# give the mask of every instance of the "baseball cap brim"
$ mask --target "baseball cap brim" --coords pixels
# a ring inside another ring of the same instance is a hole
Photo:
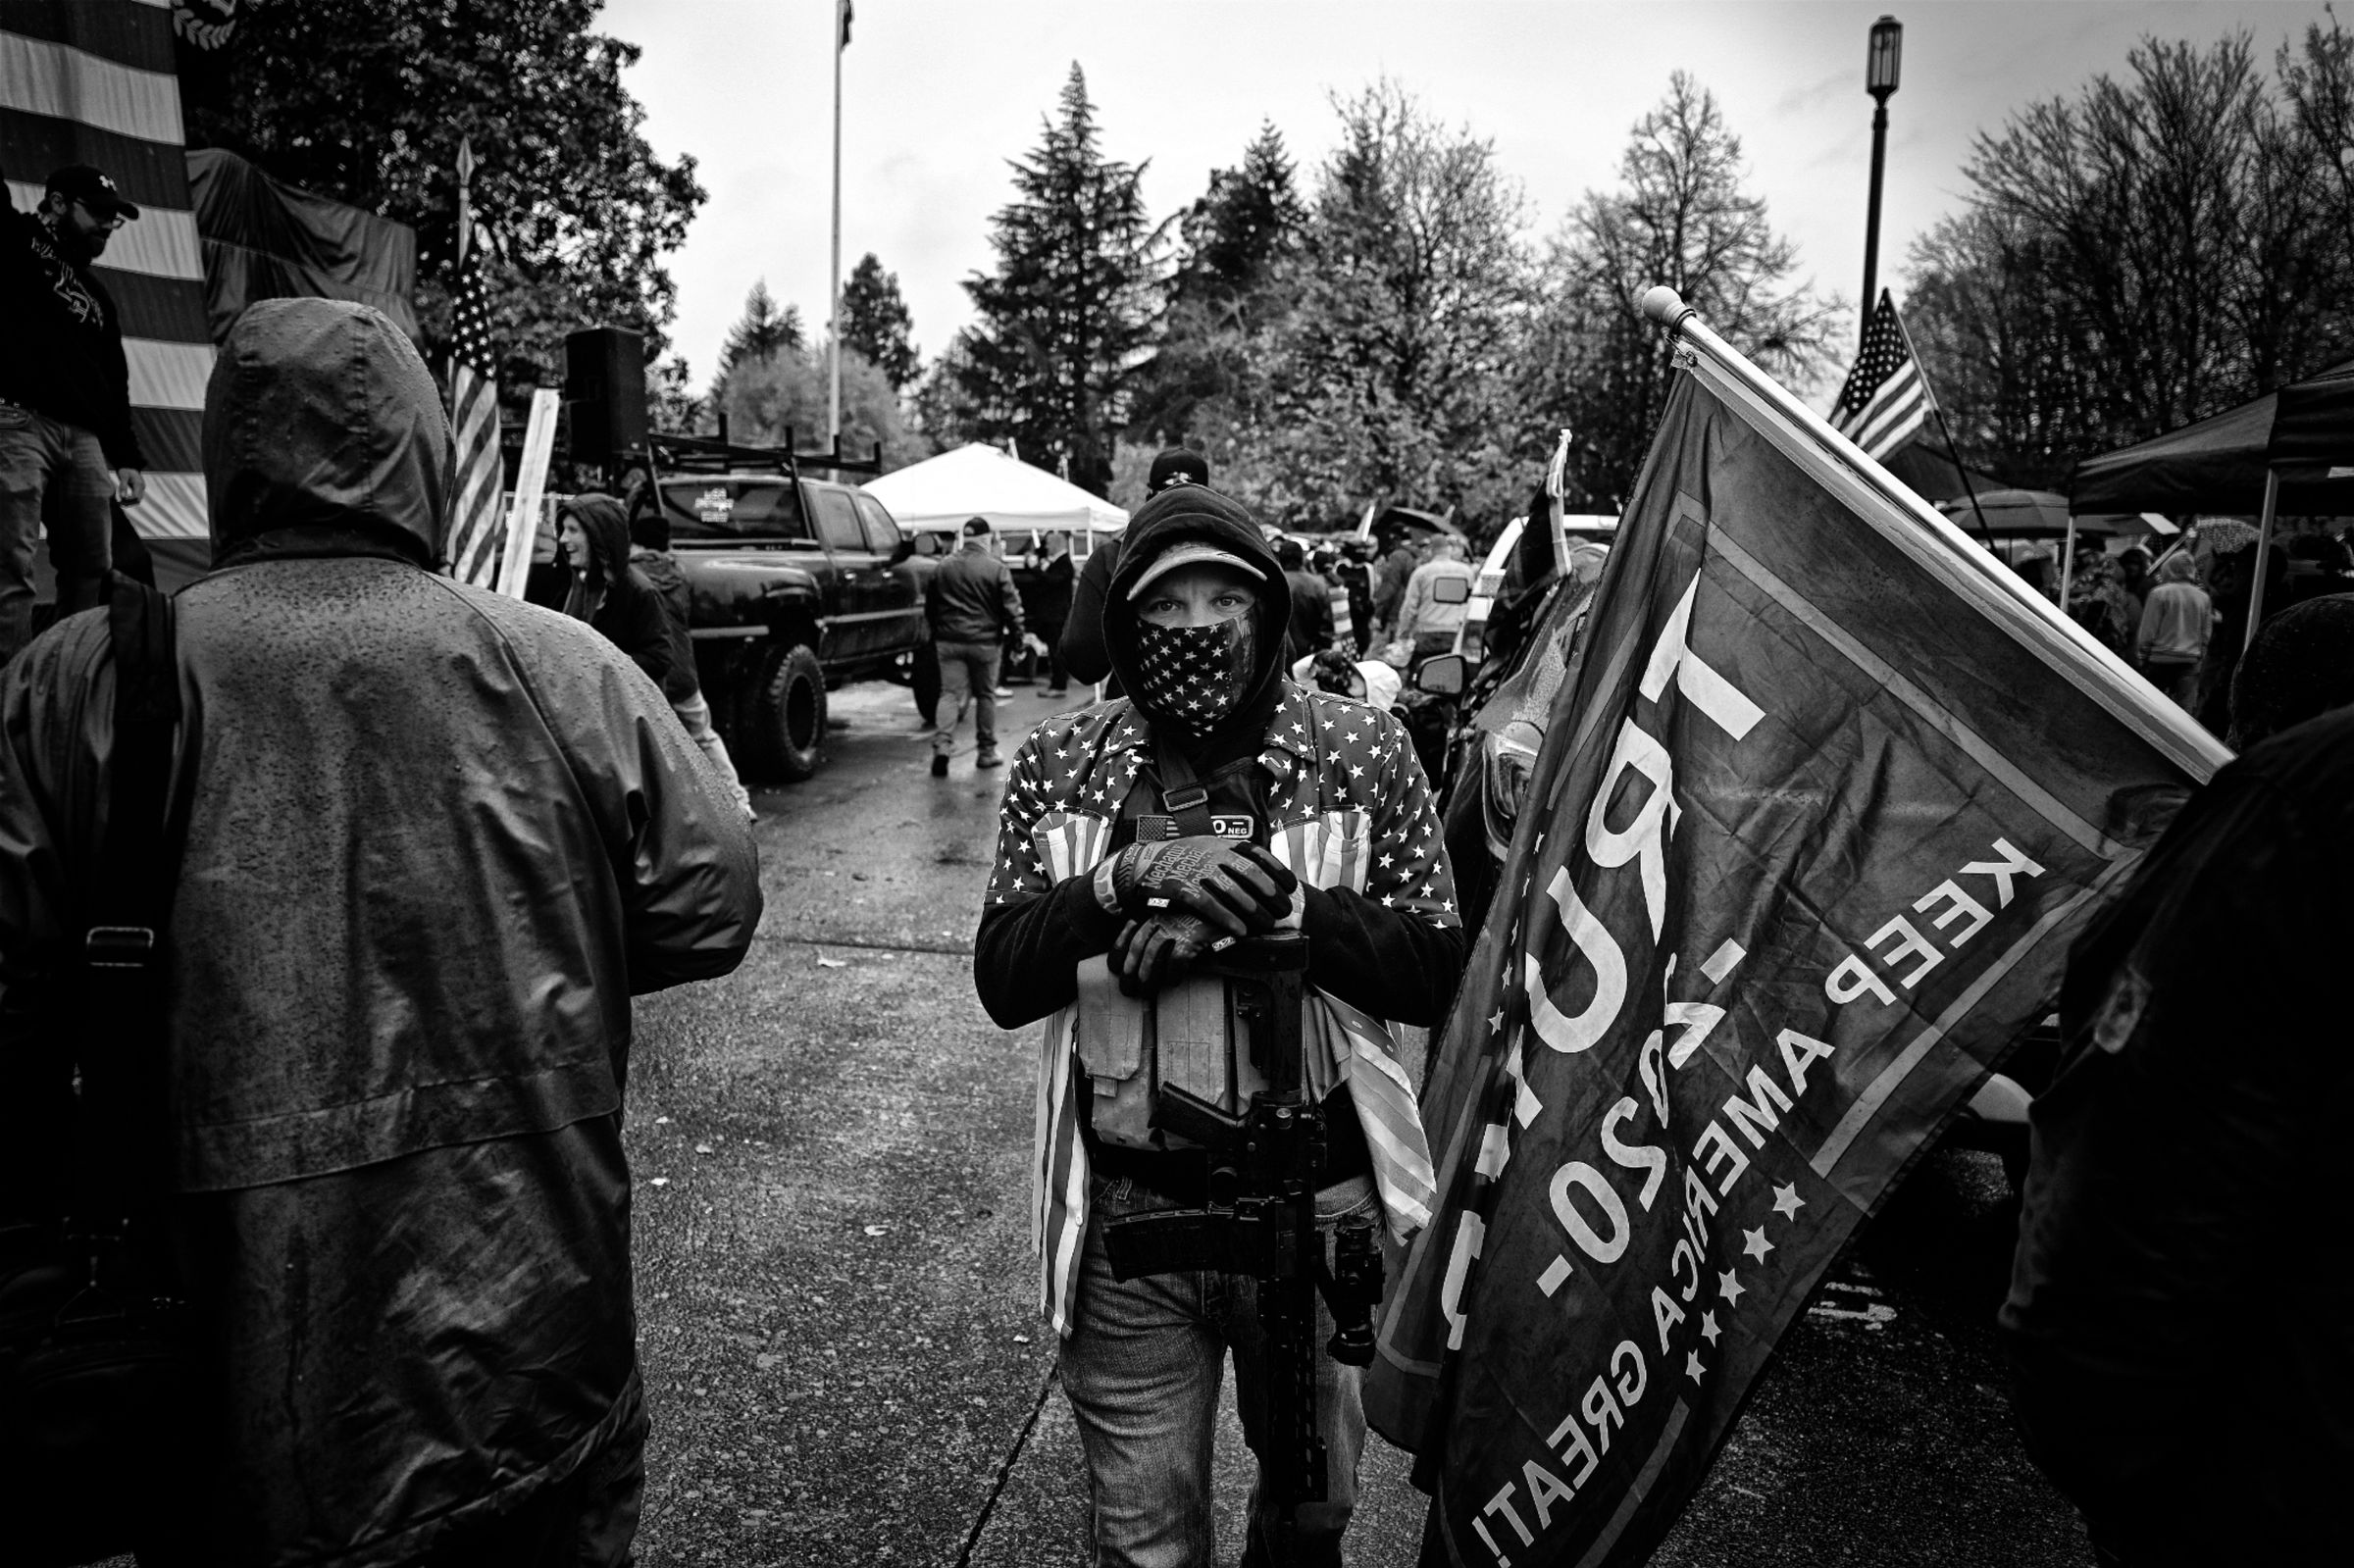
[[[1126,598],[1132,602],[1139,598],[1152,582],[1181,568],[1194,565],[1219,565],[1233,568],[1261,582],[1268,581],[1263,571],[1239,555],[1206,543],[1193,542],[1173,545],[1147,567],[1129,590]]]
[[[61,195],[80,203],[99,216],[117,216],[134,220],[140,217],[140,209],[122,195],[115,181],[102,170],[90,165],[67,165],[52,172],[46,185],[48,194]]]

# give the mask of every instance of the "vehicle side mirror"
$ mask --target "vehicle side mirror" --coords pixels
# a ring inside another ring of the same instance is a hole
[[[915,554],[916,542],[914,536],[903,534],[889,559],[889,564],[896,566],[908,560]]]
[[[1433,601],[1450,605],[1465,603],[1471,596],[1471,582],[1465,579],[1455,577],[1439,578],[1431,583]]]
[[[1461,654],[1442,654],[1426,659],[1418,668],[1414,677],[1414,688],[1426,694],[1443,695],[1459,695],[1466,684],[1466,660]]]

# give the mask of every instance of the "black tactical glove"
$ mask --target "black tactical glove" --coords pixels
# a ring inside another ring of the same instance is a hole
[[[1139,921],[1127,921],[1116,937],[1107,959],[1125,995],[1145,998],[1184,979],[1191,967],[1223,939],[1218,932],[1197,916],[1172,910]]]
[[[1211,927],[1210,936],[1247,936],[1266,933],[1288,912],[1298,879],[1265,849],[1253,843],[1206,836],[1192,836],[1132,844],[1116,855],[1111,868],[1111,894],[1118,913],[1147,922],[1170,913],[1191,914]]]

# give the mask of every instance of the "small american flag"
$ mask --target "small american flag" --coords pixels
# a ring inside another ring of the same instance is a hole
[[[1865,331],[1859,356],[1830,414],[1832,425],[1877,462],[1886,460],[1923,429],[1928,405],[1926,383],[1887,290],[1883,290]]]
[[[495,588],[503,540],[503,478],[496,394],[496,356],[489,342],[487,302],[480,266],[480,238],[473,245],[461,245],[449,379],[452,423],[456,448],[456,485],[446,551],[451,576],[471,585]]]

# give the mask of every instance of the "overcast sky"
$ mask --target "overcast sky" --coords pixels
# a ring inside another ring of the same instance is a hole
[[[1493,140],[1502,168],[1523,187],[1533,232],[1549,233],[1583,190],[1612,185],[1629,128],[1683,68],[1716,94],[1775,226],[1797,242],[1803,273],[1852,302],[1860,291],[1872,105],[1863,86],[1867,32],[1882,4],[1494,3],[1489,0],[1327,3],[1323,0],[857,0],[852,41],[844,58],[843,271],[871,250],[899,278],[927,360],[971,317],[960,279],[992,265],[988,221],[1011,196],[1006,163],[1033,150],[1074,59],[1085,72],[1107,155],[1149,165],[1144,188],[1156,219],[1197,198],[1212,169],[1234,165],[1263,119],[1281,129],[1307,188],[1336,137],[1330,99],[1389,75],[1441,119]],[[709,197],[670,266],[680,290],[672,339],[702,385],[755,279],[822,327],[828,286],[833,0],[609,0],[599,27],[644,49],[626,83],[646,111],[644,132],[661,155],[692,154]],[[1912,3],[1894,8],[1905,26],[1901,88],[1892,100],[1880,271],[1900,274],[1912,237],[1961,204],[1970,139],[2019,107],[2117,71],[2141,35],[2207,41],[2244,27],[2264,58],[2322,15],[2322,4]]]

